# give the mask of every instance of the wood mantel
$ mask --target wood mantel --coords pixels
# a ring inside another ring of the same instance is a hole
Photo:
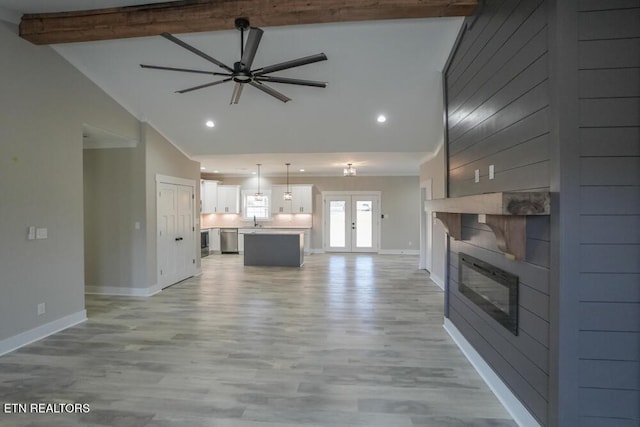
[[[433,212],[434,218],[442,222],[449,236],[457,240],[462,240],[462,214],[477,214],[479,222],[487,225],[493,232],[496,237],[497,246],[509,258],[523,261],[526,257],[526,217],[534,215],[550,215],[550,194],[546,192],[500,192],[486,194],[425,201],[424,211]]]

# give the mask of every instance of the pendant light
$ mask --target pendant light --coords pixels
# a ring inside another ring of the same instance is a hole
[[[258,191],[255,193],[254,198],[255,201],[262,201],[263,199],[263,193],[261,193],[260,188],[260,170],[261,164],[257,164],[258,170]]]
[[[289,169],[290,163],[286,163],[287,172],[286,177],[286,190],[283,197],[285,201],[289,201],[292,200],[292,192],[290,191],[289,184]]]
[[[356,176],[356,170],[353,166],[352,168],[352,163],[348,163],[347,165],[348,167],[343,170],[344,177],[345,176],[349,177],[353,176]]]

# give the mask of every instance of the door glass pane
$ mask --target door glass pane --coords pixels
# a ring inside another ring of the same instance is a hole
[[[346,213],[346,202],[342,200],[340,201],[330,201],[330,217],[329,230],[330,234],[329,239],[329,247],[345,247]]]
[[[361,248],[368,248],[372,247],[372,235],[373,229],[372,225],[373,221],[372,215],[373,215],[372,207],[374,206],[372,201],[357,200],[356,203],[356,247]]]

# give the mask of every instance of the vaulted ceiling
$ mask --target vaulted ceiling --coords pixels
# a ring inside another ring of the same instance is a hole
[[[114,9],[136,2],[132,0],[0,0],[0,18],[13,18],[27,14],[44,13],[48,15],[25,15],[21,29],[25,38],[41,43],[76,41],[52,46],[140,120],[147,121],[190,157],[202,162],[208,171],[218,170],[222,174],[241,174],[262,162],[264,174],[281,173],[285,162],[291,162],[293,170],[304,168],[311,175],[339,175],[345,163],[354,163],[362,175],[417,175],[419,162],[434,151],[443,138],[441,72],[461,25],[462,17],[423,17],[472,14],[476,1],[411,0],[403,1],[316,1],[284,0],[171,2],[144,1],[160,5]],[[138,64],[147,64],[218,71],[214,65],[156,34],[167,31],[229,66],[240,59],[240,33],[232,28],[234,17],[247,16],[253,26],[259,26],[265,31],[253,64],[263,66],[322,52],[329,60],[278,72],[278,76],[329,82],[328,88],[271,84],[293,100],[285,104],[251,87],[244,90],[239,105],[229,105],[233,81],[180,95],[175,91],[218,79],[203,75],[143,69]],[[112,8],[98,12],[55,14],[87,8]],[[379,114],[388,116],[385,124],[375,121]],[[94,19],[106,19],[110,24],[100,25]],[[212,129],[204,125],[210,119],[216,124]]]

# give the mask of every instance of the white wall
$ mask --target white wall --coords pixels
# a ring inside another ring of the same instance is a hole
[[[444,284],[446,265],[446,233],[442,224],[438,221],[433,221],[429,212],[424,217],[426,221],[432,221],[430,240],[431,238],[430,253],[425,247],[426,257],[430,258],[431,270],[430,268],[431,279],[443,288]],[[444,144],[441,144],[438,150],[432,158],[420,165],[420,181],[422,189],[427,183],[431,183],[432,195],[432,200],[446,197],[446,162]],[[427,223],[422,226],[427,228]],[[424,209],[423,205],[420,209]]]
[[[63,326],[67,323],[84,317],[83,182],[82,125],[88,123],[134,139],[138,139],[138,121],[50,48],[45,46],[35,46],[19,38],[16,25],[0,21],[0,51],[2,55],[0,70],[0,199],[0,347],[0,354],[11,346],[36,335],[51,332],[47,325]],[[47,240],[26,240],[29,225],[48,228]],[[46,303],[46,314],[37,316],[37,304]]]

